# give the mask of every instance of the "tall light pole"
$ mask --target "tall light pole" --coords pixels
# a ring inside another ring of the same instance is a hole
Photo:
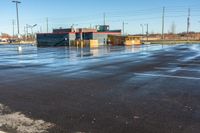
[[[149,25],[147,24],[144,25],[147,27],[146,34],[146,38],[148,42],[149,29]]]
[[[189,36],[190,24],[190,9],[189,7],[188,12],[187,25],[187,41],[189,41]]]
[[[17,20],[17,28],[18,38],[20,34],[19,25],[19,21],[18,8],[18,4],[22,3],[19,1],[11,1],[16,4],[16,8]]]
[[[12,26],[13,30],[12,28],[13,32],[13,37],[14,39],[15,31],[15,20],[13,18],[12,23],[13,28]]]
[[[125,24],[129,24],[124,22],[123,21],[122,26],[123,35],[125,35]]]
[[[162,20],[162,40],[164,40],[164,35],[165,23],[165,7],[163,7]]]

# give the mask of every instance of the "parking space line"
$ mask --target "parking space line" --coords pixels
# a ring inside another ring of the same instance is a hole
[[[134,75],[139,76],[153,77],[157,77],[170,78],[184,79],[193,80],[200,80],[200,78],[196,77],[192,77],[182,76],[176,76],[168,75],[160,74],[156,74],[142,73],[134,73]]]
[[[200,66],[200,64],[188,64],[176,63],[167,63],[170,65],[179,65],[192,66]]]

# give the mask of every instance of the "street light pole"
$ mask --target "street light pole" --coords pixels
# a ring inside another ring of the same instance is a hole
[[[28,35],[28,28],[32,29],[31,30],[31,37],[32,39],[34,35],[33,34],[33,28],[37,26],[37,24],[31,25],[26,24],[27,32],[27,37]]]
[[[187,25],[187,41],[189,41],[189,36],[190,24],[190,15],[191,17],[190,13],[190,9],[189,7],[188,12]]]
[[[32,37],[33,35],[33,28],[37,26],[37,24],[35,24],[32,26],[31,27]]]
[[[19,25],[19,19],[18,8],[18,4],[22,3],[19,1],[11,1],[16,4],[16,8],[17,20],[17,26],[18,36],[18,38],[20,34]]]
[[[148,24],[144,24],[147,26],[146,37],[146,38],[148,42],[148,38],[149,30],[148,32],[149,28],[149,25]]]

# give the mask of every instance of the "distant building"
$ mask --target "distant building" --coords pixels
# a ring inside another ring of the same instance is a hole
[[[110,30],[108,25],[101,25],[96,28],[97,29],[83,28],[75,29],[72,27],[73,28],[63,29],[54,29],[52,33],[41,33],[37,34],[37,44],[39,47],[52,46],[70,46],[74,44],[74,42],[82,40],[88,40],[86,41],[93,40],[97,40],[99,45],[103,45],[107,44],[108,36],[109,35],[121,35],[121,30]]]
[[[0,40],[0,42],[7,42],[12,38],[9,34],[3,33],[1,33]]]

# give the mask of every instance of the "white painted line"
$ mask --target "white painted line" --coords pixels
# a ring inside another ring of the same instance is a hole
[[[169,63],[167,64],[175,65],[179,65],[192,66],[200,66],[200,64],[187,64],[175,63]]]
[[[192,71],[196,72],[200,72],[200,70],[198,69],[188,69],[190,68],[187,69],[178,67],[176,68],[168,68],[160,67],[156,67],[153,69],[164,70],[171,70],[171,71],[175,70],[178,71],[176,70],[183,71],[188,71],[192,72]]]
[[[170,68],[158,67],[154,67],[154,69],[163,70],[171,70],[175,68]]]
[[[164,54],[164,56],[174,56],[174,54]]]
[[[159,77],[168,78],[172,78],[183,79],[196,80],[200,80],[200,78],[194,77],[178,76],[165,75],[161,74],[153,74],[139,73],[134,73],[135,75],[140,76],[154,77]]]

